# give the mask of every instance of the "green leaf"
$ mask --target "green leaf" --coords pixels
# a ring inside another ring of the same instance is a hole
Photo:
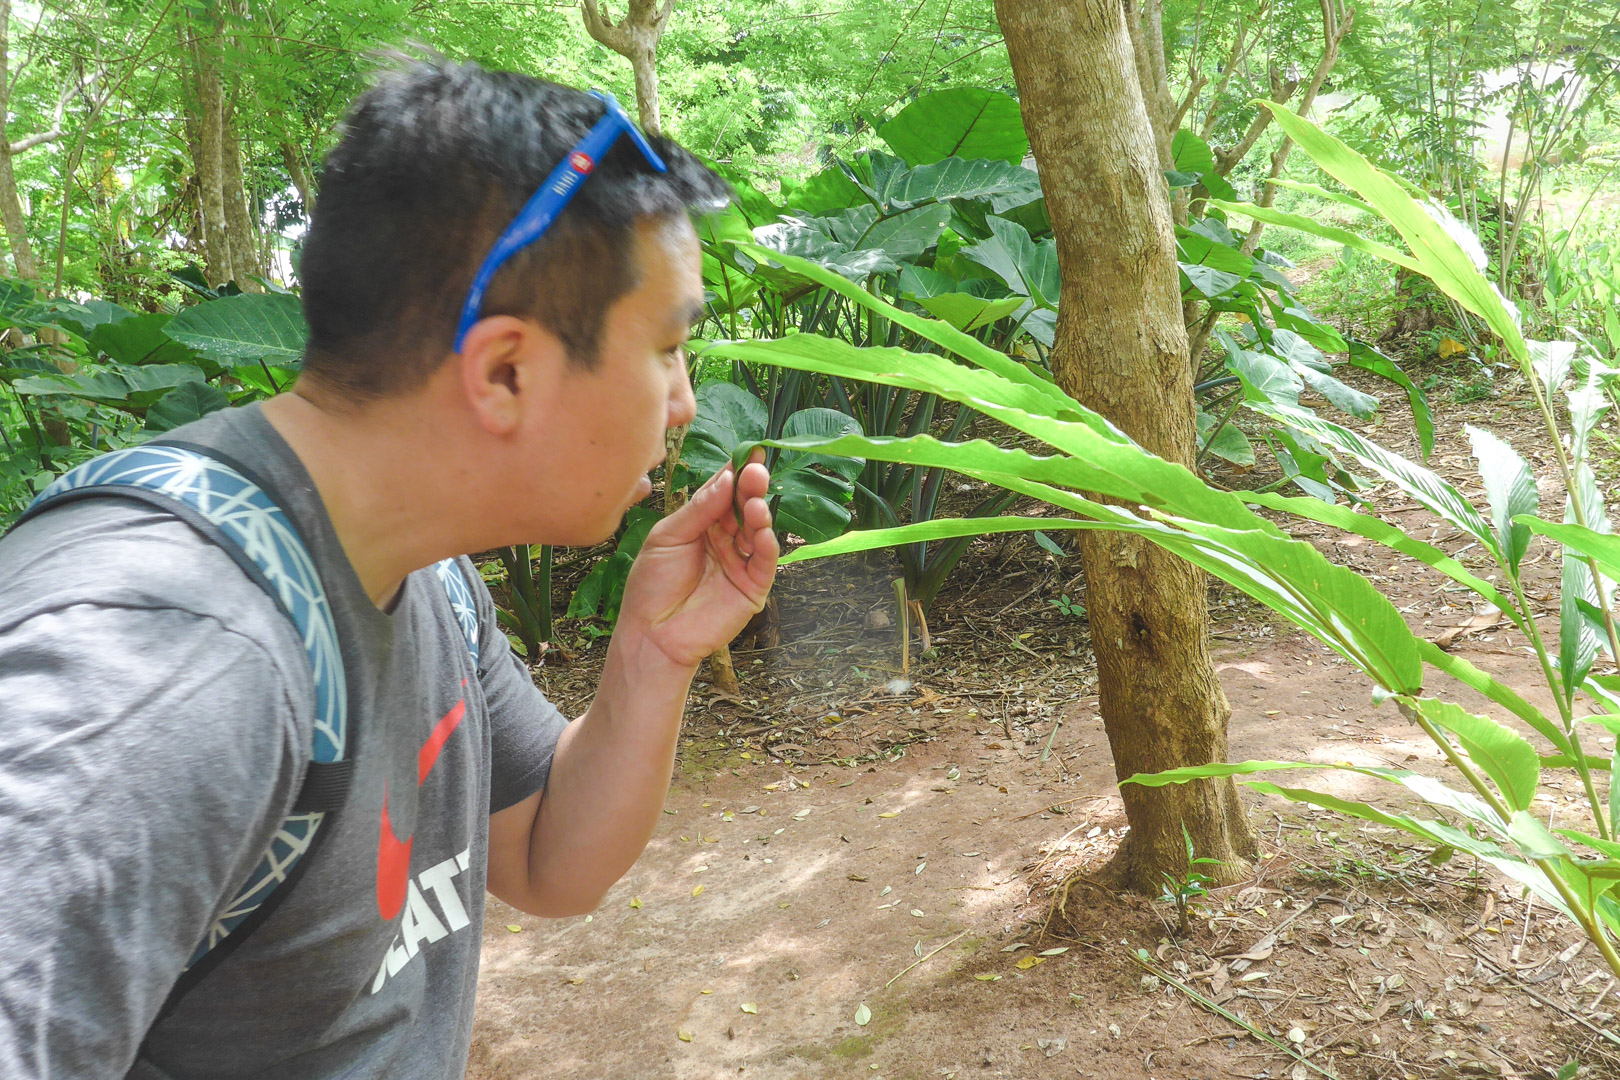
[[[1417,648],[1420,658],[1427,664],[1455,678],[1526,722],[1534,730],[1545,738],[1562,753],[1572,753],[1571,744],[1562,730],[1515,691],[1462,658],[1446,652],[1429,641],[1418,639]]]
[[[994,272],[1013,292],[1029,297],[1039,305],[1053,309],[1057,307],[1061,286],[1055,241],[1048,239],[1036,243],[1022,226],[1001,218],[990,218],[991,238],[963,248],[959,254]]]
[[[706,380],[696,391],[696,414],[689,428],[681,455],[681,462],[705,481],[730,461],[732,453],[737,447],[756,443],[765,436],[769,420],[764,404],[747,391],[725,380]]]
[[[1256,260],[1242,253],[1235,238],[1221,239],[1208,235],[1217,223],[1201,222],[1192,228],[1181,227],[1177,229],[1178,259],[1184,263],[1193,263],[1246,278],[1256,270]]]
[[[216,386],[203,382],[188,382],[167,392],[148,409],[145,418],[145,429],[150,432],[165,432],[198,419],[211,412],[228,407],[230,403],[225,393]]]
[[[959,157],[949,157],[939,161],[896,174],[876,192],[885,206],[902,209],[927,202],[942,202],[954,199],[990,198],[992,211],[997,213],[1035,201],[1042,196],[1038,175],[1020,164],[1001,160],[969,160]]]
[[[823,441],[850,435],[861,436],[861,425],[853,416],[835,409],[817,407],[796,411],[784,422],[782,440],[778,445],[787,446],[795,439]],[[845,480],[853,480],[864,468],[865,460],[858,456],[838,456],[803,452],[789,449],[784,451],[778,463],[778,468],[798,469],[812,467],[823,468]]]
[[[1595,560],[1605,577],[1620,578],[1620,536],[1596,531],[1573,523],[1557,524],[1529,515],[1521,515],[1513,519],[1534,533],[1550,537],[1569,548]]]
[[[1520,811],[1528,809],[1533,801],[1540,779],[1540,764],[1537,753],[1524,738],[1496,721],[1470,713],[1457,705],[1423,697],[1410,703],[1430,722],[1454,735],[1470,758],[1494,783],[1511,810]]]
[[[1467,424],[1466,428],[1484,485],[1495,531],[1510,568],[1515,574],[1530,541],[1530,529],[1514,520],[1521,515],[1534,515],[1539,507],[1539,493],[1533,472],[1525,461],[1506,443],[1490,432]]]
[[[1527,341],[1526,346],[1531,366],[1550,392],[1556,390],[1568,375],[1577,351],[1577,343],[1568,341],[1555,341],[1551,342]]]
[[[1566,701],[1572,701],[1576,689],[1586,677],[1599,653],[1599,637],[1582,613],[1581,606],[1594,607],[1598,599],[1590,564],[1576,552],[1566,547],[1562,555],[1559,666],[1562,693]]]
[[[1176,132],[1171,141],[1171,153],[1175,170],[1181,172],[1199,174],[1210,172],[1215,168],[1214,156],[1208,144],[1201,138],[1192,132],[1182,128]]]
[[[295,296],[267,293],[235,295],[205,302],[183,310],[165,325],[164,331],[170,338],[196,350],[209,359],[228,366],[248,361],[288,361],[301,356],[308,335],[300,303]]]
[[[1362,342],[1353,340],[1348,343],[1348,361],[1351,365],[1381,376],[1398,385],[1406,392],[1420,442],[1422,456],[1426,460],[1433,450],[1434,428],[1432,412],[1425,395],[1397,364],[1387,358],[1375,348]]]
[[[1384,448],[1364,440],[1354,433],[1304,410],[1269,402],[1250,400],[1250,407],[1349,456],[1394,484],[1420,504],[1468,533],[1500,561],[1501,554],[1494,534],[1481,515],[1459,491],[1432,471]]]
[[[1533,859],[1552,859],[1569,858],[1573,856],[1568,847],[1548,830],[1544,823],[1521,807],[1515,811],[1509,823],[1509,836],[1525,855]]]
[[[1510,355],[1520,362],[1527,362],[1528,354],[1515,313],[1477,267],[1484,264],[1484,253],[1478,242],[1444,207],[1430,199],[1421,204],[1413,198],[1411,186],[1373,165],[1350,147],[1284,107],[1268,102],[1261,103],[1272,112],[1275,122],[1322,170],[1355,191],[1402,235],[1420,272],[1466,309],[1482,318],[1505,343]]]
[[[797,186],[785,187],[783,197],[787,207],[818,216],[859,205],[866,198],[860,188],[838,167],[828,167]],[[776,219],[775,215],[763,222],[756,222],[757,226],[767,225]]]
[[[813,543],[832,539],[843,533],[852,519],[848,506],[853,496],[852,479],[860,473],[866,463],[860,458],[785,449],[772,468],[770,492],[775,497],[776,527]],[[806,441],[825,441],[848,434],[860,435],[860,425],[853,417],[833,409],[813,408],[794,413],[784,422],[784,438]]]
[[[1303,382],[1290,366],[1269,355],[1239,348],[1228,338],[1228,353],[1226,367],[1240,378],[1245,392],[1245,399],[1250,402],[1266,402],[1294,406],[1298,405]]]
[[[977,88],[962,87],[939,91],[919,97],[878,130],[878,135],[912,167],[929,164],[952,156],[973,159],[996,159],[1019,164],[1029,151],[1017,100],[1006,94]]]
[[[879,249],[897,260],[917,258],[937,243],[950,218],[950,207],[939,204],[930,204],[879,218],[860,235],[855,250]]]
[[[120,364],[129,365],[183,363],[194,363],[198,357],[196,351],[174,340],[164,333],[164,328],[174,316],[160,312],[132,316],[99,324],[89,331],[86,340],[92,349]]]
[[[1154,788],[1189,782],[1196,779],[1221,778],[1265,772],[1304,769],[1318,769],[1331,767],[1320,763],[1261,760],[1252,760],[1236,763],[1212,763],[1174,768],[1154,773],[1139,773],[1119,781],[1120,785],[1129,784]]]
[[[56,301],[48,309],[37,312],[47,322],[52,322],[63,326],[83,337],[89,337],[97,328],[112,324],[134,317],[135,313],[113,302],[100,299],[92,299],[80,303],[69,301]],[[19,293],[19,301],[15,306],[20,310],[26,302],[34,298],[33,290],[29,289],[24,293]],[[8,299],[0,308],[10,314],[14,305]]]
[[[1039,390],[1055,408],[1073,401],[1057,387],[991,347],[945,323],[901,310],[868,293],[848,280],[809,261],[790,255],[780,255],[758,245],[738,245],[737,249],[758,259],[775,260],[785,268],[833,291],[964,358],[974,364],[1005,379]]]
[[[127,401],[131,406],[143,409],[152,405],[173,389],[187,384],[204,382],[204,375],[197,367],[187,364],[167,364],[163,365],[148,365],[125,369],[121,374],[128,387]]]
[[[1522,630],[1525,622],[1514,604],[1493,585],[1471,573],[1463,565],[1440,549],[1408,535],[1397,527],[1369,514],[1356,512],[1348,507],[1326,503],[1316,498],[1287,497],[1273,492],[1249,491],[1242,494],[1247,502],[1333,526],[1374,541],[1418,560],[1466,586],[1496,606]]]
[[[1212,299],[1225,295],[1243,283],[1244,278],[1237,274],[1216,270],[1206,266],[1189,263],[1178,263],[1179,269],[1187,280],[1186,288],[1190,288],[1206,299]]]
[[[997,299],[988,299],[961,292],[952,292],[920,299],[919,304],[932,315],[965,332],[971,332],[1010,316],[1026,303],[1023,297],[1009,297]]]
[[[1246,435],[1230,422],[1223,424],[1216,430],[1220,419],[1200,408],[1196,416],[1201,450],[1221,459],[1245,467],[1252,467],[1255,462],[1254,451]]]
[[[1332,375],[1310,366],[1296,363],[1291,365],[1305,383],[1340,410],[1361,419],[1369,419],[1375,414],[1378,404],[1377,399],[1347,385]],[[1277,330],[1277,335],[1288,331]]]

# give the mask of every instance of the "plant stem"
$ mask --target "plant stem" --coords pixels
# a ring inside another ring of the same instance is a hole
[[[1606,809],[1599,800],[1573,718],[1569,701],[1561,694],[1555,692],[1553,696],[1557,704],[1564,729],[1569,737],[1574,766],[1581,779],[1600,837],[1609,840]],[[1556,687],[1557,682],[1544,641],[1517,574],[1504,567],[1528,635],[1550,689]]]
[[[1567,909],[1601,953],[1615,976],[1620,978],[1620,956],[1601,923],[1584,909],[1550,859],[1529,856],[1530,860],[1559,893]],[[1402,713],[1415,723],[1440,747],[1450,763],[1462,773],[1472,787],[1500,817],[1505,827],[1512,815],[1495,791],[1457,751],[1446,736],[1433,727],[1419,710],[1403,701],[1398,701]]]

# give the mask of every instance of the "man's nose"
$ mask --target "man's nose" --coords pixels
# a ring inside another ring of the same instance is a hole
[[[690,379],[683,369],[675,376],[671,396],[669,414],[669,426],[673,427],[690,424],[695,417],[696,411],[695,397]]]

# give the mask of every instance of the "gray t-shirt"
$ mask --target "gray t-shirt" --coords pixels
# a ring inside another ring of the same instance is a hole
[[[470,1036],[486,876],[489,815],[543,789],[564,719],[540,694],[499,631],[489,595],[469,562],[462,567],[476,594],[482,640],[477,672],[442,587],[430,567],[409,576],[392,612],[380,612],[365,594],[302,464],[255,407],[219,412],[172,434],[246,465],[293,520],[315,560],[334,612],[347,677],[353,782],[344,808],[327,816],[309,867],[269,918],[148,1032],[195,946],[256,864],[301,787],[315,719],[310,665],[290,622],[227,554],[174,517],[126,499],[102,498],[66,505],[19,526],[0,546],[0,1076],[10,1079],[221,1078],[442,1080],[463,1075]]]

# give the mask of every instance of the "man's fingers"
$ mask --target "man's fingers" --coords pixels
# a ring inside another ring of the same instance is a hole
[[[676,545],[697,540],[711,527],[733,518],[732,497],[734,486],[734,473],[729,464],[698,489],[685,506],[659,523],[659,528],[665,541]]]
[[[769,490],[770,476],[760,459],[756,458],[750,460],[744,467],[737,482],[737,501],[745,505],[749,500],[765,498]],[[761,458],[764,451],[756,451]]]

